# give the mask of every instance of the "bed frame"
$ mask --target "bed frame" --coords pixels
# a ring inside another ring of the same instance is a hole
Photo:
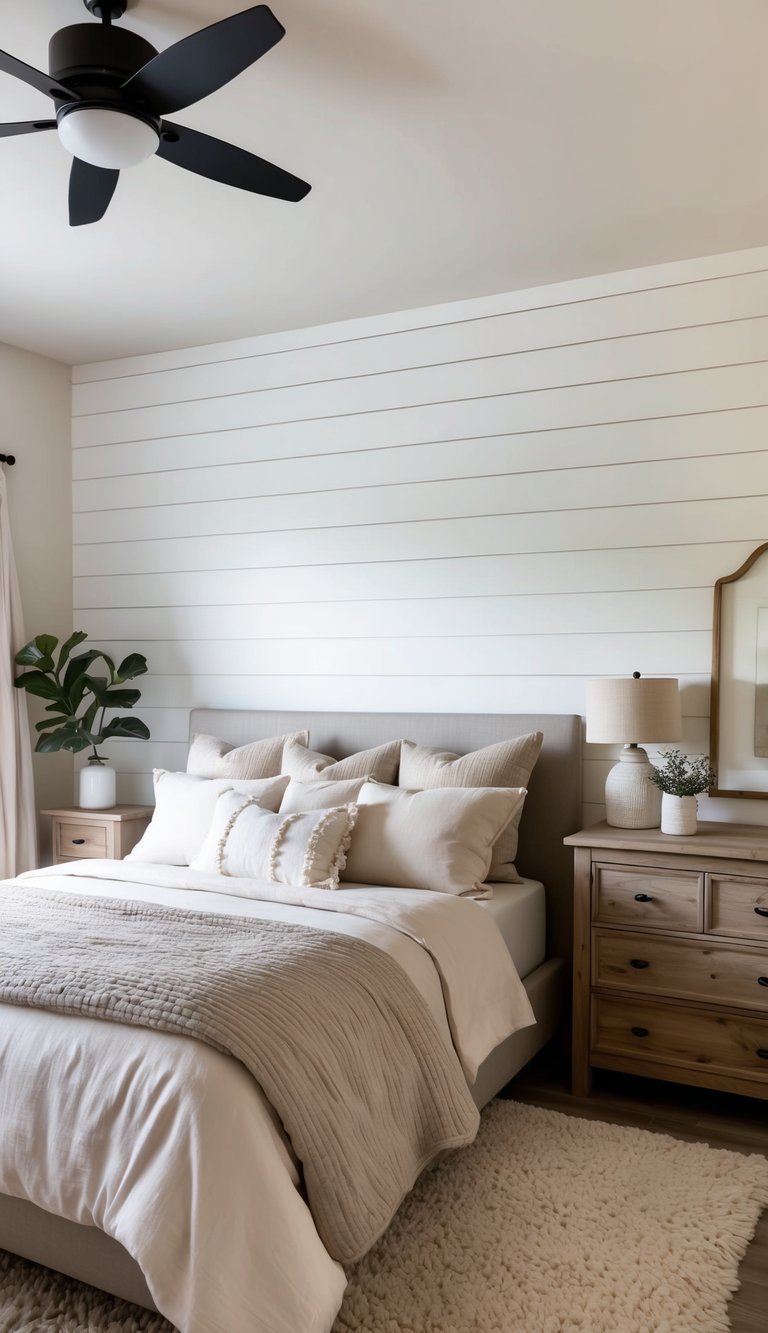
[[[463,754],[507,738],[539,730],[545,735],[542,751],[532,777],[521,824],[517,866],[521,874],[544,882],[547,902],[547,960],[524,980],[538,1024],[515,1034],[493,1051],[481,1067],[472,1093],[481,1108],[555,1035],[562,1021],[572,933],[572,857],[562,840],[581,826],[581,719],[576,715],[332,713],[195,709],[190,715],[190,733],[209,733],[234,745],[298,730],[309,730],[311,747],[340,758],[400,737]],[[119,1243],[96,1228],[79,1225],[46,1212],[25,1201],[0,1195],[0,1247],[66,1274],[152,1310],[156,1309],[139,1266]]]

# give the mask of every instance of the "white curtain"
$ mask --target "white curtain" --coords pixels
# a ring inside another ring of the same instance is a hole
[[[7,878],[37,865],[36,811],[32,767],[32,758],[25,692],[15,688],[13,683],[17,670],[12,658],[25,641],[18,582],[11,540],[6,482],[2,466],[0,466],[0,878]]]

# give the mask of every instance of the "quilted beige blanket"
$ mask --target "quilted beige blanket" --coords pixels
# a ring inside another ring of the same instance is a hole
[[[318,1231],[332,1257],[349,1264],[365,1253],[383,1231],[422,1168],[441,1151],[468,1143],[476,1133],[479,1118],[456,1056],[447,1047],[428,1008],[402,969],[383,951],[361,939],[291,923],[170,908],[163,905],[51,892],[19,883],[0,886],[0,1002],[123,1023],[194,1037],[240,1060],[258,1082],[279,1115],[302,1164],[307,1195]]]

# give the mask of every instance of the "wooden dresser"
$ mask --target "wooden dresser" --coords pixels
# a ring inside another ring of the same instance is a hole
[[[630,830],[599,824],[564,839],[575,849],[573,1092],[582,1097],[589,1092],[593,1066],[768,1098],[768,828],[701,821],[693,836],[664,835],[658,829]]]

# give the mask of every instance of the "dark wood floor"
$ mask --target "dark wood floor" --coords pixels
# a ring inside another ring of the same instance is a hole
[[[579,1116],[630,1125],[738,1151],[768,1155],[768,1102],[718,1093],[596,1070],[592,1096],[582,1099],[570,1096],[568,1060],[560,1051],[548,1047],[509,1085],[504,1094],[528,1103]],[[764,1212],[740,1269],[740,1286],[731,1303],[729,1310],[733,1333],[768,1333],[768,1211]]]

